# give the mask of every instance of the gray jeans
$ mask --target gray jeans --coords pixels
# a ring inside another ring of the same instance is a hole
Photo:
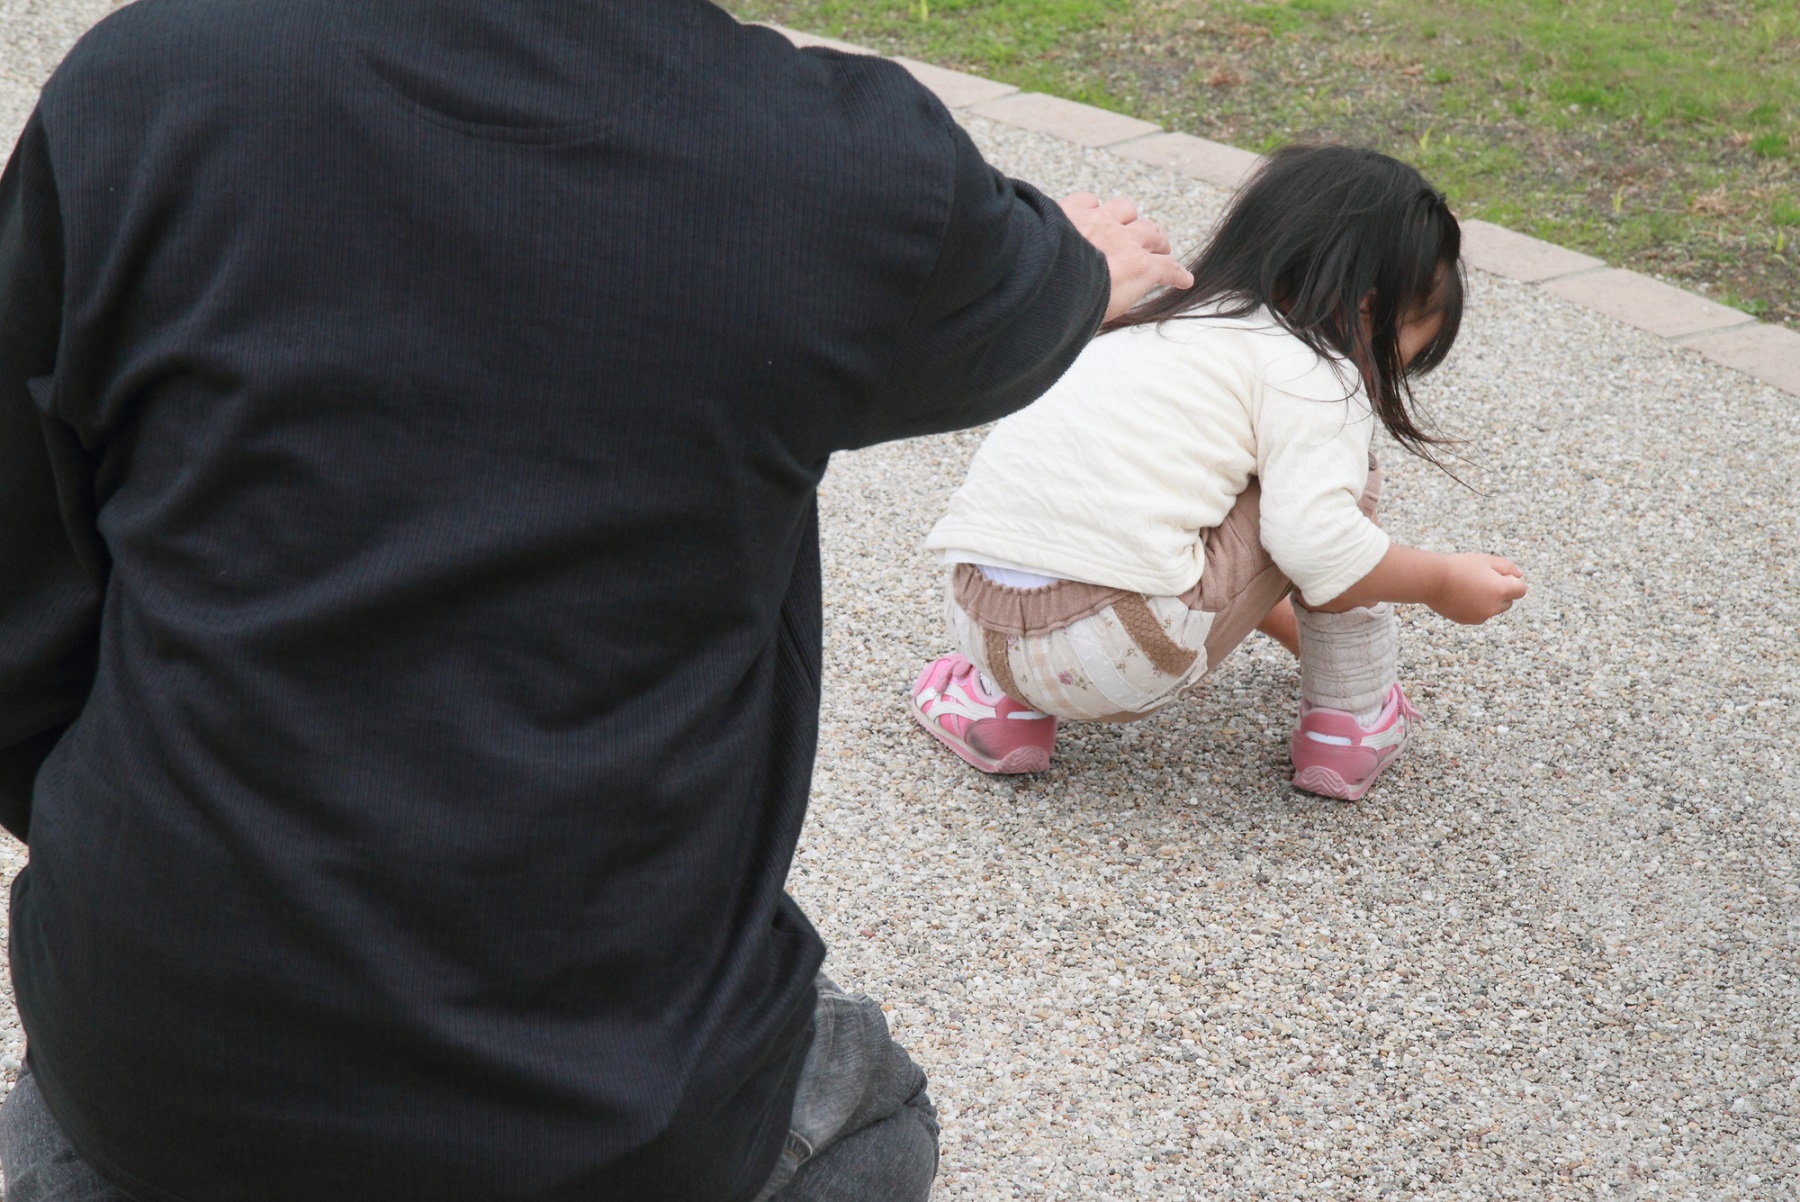
[[[26,1068],[0,1108],[0,1166],[5,1170],[5,1198],[15,1202],[131,1202],[87,1164],[68,1142],[42,1098],[33,1075]]]
[[[758,1202],[924,1202],[937,1168],[938,1127],[935,1110],[925,1092],[925,1074],[890,1037],[879,1005],[867,997],[848,995],[821,974],[812,1045],[803,1069],[786,1147]],[[76,1154],[43,1101],[32,1074],[27,1069],[0,1108],[0,1167],[4,1167],[6,1202],[131,1202]]]
[[[939,1163],[936,1111],[925,1092],[926,1075],[890,1035],[880,1005],[866,996],[847,994],[820,973],[812,1043],[800,1079],[786,1148],[758,1202],[925,1202]]]

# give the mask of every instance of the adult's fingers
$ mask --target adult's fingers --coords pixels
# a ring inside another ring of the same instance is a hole
[[[1178,259],[1166,253],[1152,255],[1152,264],[1153,286],[1186,289],[1194,285],[1194,277]]]
[[[1104,211],[1118,220],[1123,224],[1130,224],[1138,220],[1139,215],[1137,207],[1129,198],[1121,197],[1115,197],[1098,206]]]
[[[1165,234],[1155,222],[1144,219],[1128,223],[1126,227],[1144,248],[1154,254],[1168,254],[1171,250],[1171,245]]]

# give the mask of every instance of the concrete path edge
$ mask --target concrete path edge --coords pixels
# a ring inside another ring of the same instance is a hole
[[[1612,268],[1599,259],[1485,221],[1463,220],[1465,262],[1477,270],[1523,282],[1691,349],[1713,361],[1800,398],[1800,333],[1758,321],[1751,315],[1636,272]],[[950,108],[1163,168],[1217,186],[1234,189],[1261,160],[1255,153],[1084,104],[1015,87],[979,76],[895,56],[895,60]],[[877,51],[850,43],[770,25],[800,47],[815,46],[880,57]]]

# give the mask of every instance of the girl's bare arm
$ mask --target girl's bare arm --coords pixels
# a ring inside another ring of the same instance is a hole
[[[1528,591],[1521,569],[1503,557],[1479,553],[1440,554],[1395,543],[1370,573],[1327,604],[1310,607],[1321,612],[1336,612],[1383,602],[1422,603],[1451,620],[1465,624],[1479,624],[1505,611]]]

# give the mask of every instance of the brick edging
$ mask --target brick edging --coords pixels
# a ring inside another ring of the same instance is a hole
[[[1637,272],[1609,267],[1601,260],[1474,218],[1463,222],[1465,263],[1476,269],[1536,286],[1549,294],[1596,311],[1691,349],[1714,361],[1800,398],[1800,332],[1761,322],[1747,314]],[[1081,103],[1018,88],[979,76],[895,56],[895,60],[951,108],[1170,170],[1216,186],[1234,189],[1259,160],[1257,154]],[[824,46],[852,53],[879,56],[872,49],[770,25],[799,46]]]

